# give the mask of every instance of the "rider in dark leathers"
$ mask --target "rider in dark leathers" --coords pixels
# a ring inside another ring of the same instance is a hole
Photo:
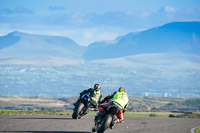
[[[76,107],[76,105],[80,99],[84,94],[89,93],[90,95],[90,102],[95,109],[99,103],[100,102],[102,97],[101,90],[101,86],[99,84],[95,84],[93,88],[90,88],[86,90],[83,90],[80,94],[79,98],[77,100],[74,104]]]

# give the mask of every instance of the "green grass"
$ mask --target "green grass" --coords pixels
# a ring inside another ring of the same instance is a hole
[[[195,131],[195,133],[200,133],[200,128],[197,128]]]
[[[170,112],[132,112],[128,111],[124,113],[124,116],[127,117],[162,117],[166,118],[170,116],[171,115],[174,117],[179,117],[184,115],[184,113],[180,113]],[[94,111],[90,111],[88,115],[94,116],[95,114],[96,116],[96,112]]]
[[[126,116],[129,117],[169,117],[169,115],[177,116],[185,114],[183,113],[166,112],[134,112],[128,111],[124,113],[125,118]],[[97,113],[94,111],[90,111],[88,115],[94,115]]]
[[[174,118],[172,117],[179,118],[183,117],[186,118],[200,118],[200,112],[187,112],[183,113],[173,112],[134,112],[128,111],[123,115],[126,117],[160,117],[167,118],[169,117]],[[0,114],[42,114],[59,115],[72,115],[73,111],[74,110],[58,111],[43,111],[39,110],[31,111],[15,110],[0,110]],[[97,115],[96,114],[96,111],[90,111],[88,115],[93,116]],[[200,133],[200,131],[198,132],[199,133]]]
[[[169,117],[169,115],[174,115],[175,116],[179,115],[183,115],[183,113],[179,113],[167,112],[127,112],[123,115],[125,116],[132,117]]]
[[[0,110],[0,113],[7,114],[45,114],[60,115],[71,115],[72,113],[72,111],[39,111],[41,110],[33,111],[29,111],[15,110]]]
[[[14,110],[0,110],[0,113],[9,114],[46,114],[61,115],[70,115],[74,112],[70,110],[64,111],[30,111]],[[174,116],[184,114],[182,113],[163,112],[127,112],[123,115],[129,117],[169,117],[170,114],[173,114]],[[94,111],[90,111],[88,115],[94,116],[97,113]]]

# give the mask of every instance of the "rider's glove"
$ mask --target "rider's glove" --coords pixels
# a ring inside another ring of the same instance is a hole
[[[127,112],[125,111],[127,110],[123,110],[123,113]]]

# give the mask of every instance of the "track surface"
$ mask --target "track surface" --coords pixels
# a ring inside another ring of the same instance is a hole
[[[93,125],[93,116],[86,116],[81,119],[77,120],[75,120],[71,119],[71,116],[51,115],[18,115],[14,114],[12,115],[4,114],[0,114],[0,133],[4,132],[6,133],[11,132],[44,133],[91,133],[91,128]],[[200,119],[171,118],[149,118],[145,117],[141,118],[137,117],[126,117],[124,123],[116,125],[113,130],[107,130],[106,133],[190,133],[191,128],[196,127],[200,125]]]

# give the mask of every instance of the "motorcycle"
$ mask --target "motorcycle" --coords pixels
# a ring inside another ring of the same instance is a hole
[[[79,119],[83,116],[89,113],[90,108],[94,108],[90,102],[90,95],[87,93],[85,94],[80,98],[75,106],[72,116],[73,119]]]
[[[108,129],[110,128],[111,129],[113,128],[116,123],[115,124],[115,119],[118,117],[116,116],[117,114],[122,108],[118,103],[114,102],[113,103],[113,104],[109,106],[105,109],[104,108],[104,112],[101,113],[99,112],[98,111],[95,117],[95,125],[92,129],[92,133],[93,132],[97,131],[97,133],[103,133]]]

